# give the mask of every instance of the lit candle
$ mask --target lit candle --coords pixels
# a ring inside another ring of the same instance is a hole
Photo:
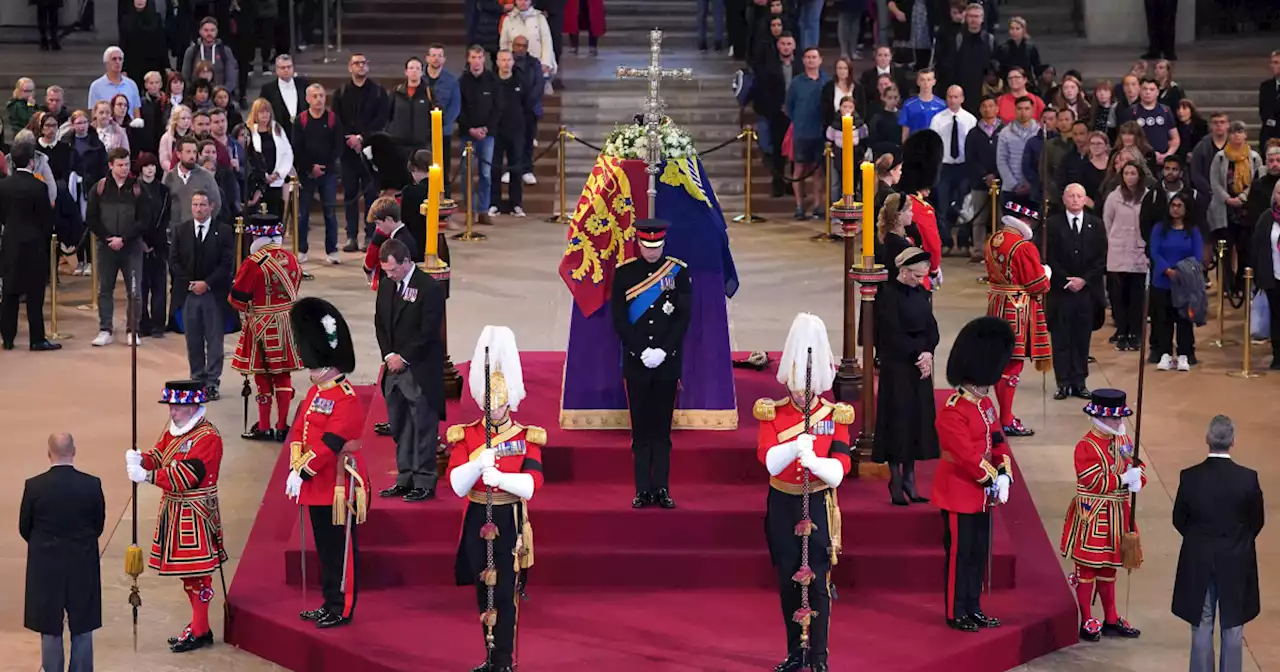
[[[432,163],[436,165],[443,165],[443,149],[442,112],[439,108],[431,110],[432,156]],[[438,192],[432,191],[432,195]]]
[[[861,165],[863,185],[862,222],[862,256],[865,258],[874,256],[875,200],[876,177],[874,164],[864,161]]]
[[[433,165],[429,168],[427,225],[426,240],[426,255],[428,259],[433,259],[437,256],[438,248],[439,214],[439,204],[443,178],[442,168],[438,165]]]
[[[854,161],[853,120],[850,115],[844,115],[842,119],[842,195],[845,199],[846,206],[851,204],[854,193]]]

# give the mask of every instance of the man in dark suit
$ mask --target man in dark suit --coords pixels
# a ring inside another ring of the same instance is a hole
[[[401,241],[392,239],[382,244],[379,250],[380,266],[387,276],[379,283],[375,311],[375,332],[385,365],[380,385],[386,400],[389,421],[396,440],[397,483],[379,494],[384,497],[401,497],[409,503],[434,498],[437,477],[436,464],[439,424],[445,417],[443,372],[444,350],[441,334],[441,323],[444,313],[444,293],[436,281],[416,268],[408,249]]]
[[[859,82],[867,98],[869,108],[879,108],[881,101],[878,81],[881,75],[889,75],[897,87],[904,101],[914,95],[913,91],[915,78],[906,70],[892,63],[892,49],[887,46],[876,47],[874,58],[874,66],[863,71],[859,77]],[[871,110],[858,110],[865,118],[869,118]]]
[[[1095,216],[1085,210],[1085,191],[1081,185],[1073,183],[1066,188],[1063,196],[1065,212],[1054,215],[1047,222],[1047,246],[1045,260],[1051,272],[1046,315],[1052,338],[1053,364],[1058,388],[1053,398],[1060,400],[1073,396],[1084,399],[1091,398],[1086,384],[1091,333],[1102,326],[1104,306],[1103,282],[1107,252],[1107,238],[1102,222]]]
[[[49,342],[45,337],[43,309],[45,289],[49,276],[49,243],[54,230],[54,215],[47,186],[32,173],[31,168],[35,155],[35,144],[30,142],[18,142],[12,147],[11,156],[13,176],[0,180],[0,292],[0,341],[4,350],[13,350],[17,331],[18,304],[24,294],[26,298],[30,349],[34,351],[58,350],[62,345]]]
[[[173,243],[170,253],[170,267],[173,284],[187,289],[182,308],[182,316],[191,379],[200,381],[206,387],[206,394],[210,401],[220,398],[219,388],[224,356],[223,337],[225,333],[223,306],[230,291],[234,273],[234,234],[228,225],[214,223],[209,194],[198,190],[192,194],[189,205],[192,218],[179,224],[173,231]]]
[[[690,322],[691,286],[687,269],[683,261],[662,255],[669,223],[663,220],[646,219],[635,222],[640,255],[618,266],[614,276],[611,297],[612,322],[622,344],[622,371],[629,401],[636,493],[631,506],[639,508],[655,503],[666,509],[676,508],[669,492],[669,476],[672,445],[670,436],[678,383],[682,370],[683,341]]]
[[[1242,669],[1243,647],[1243,626],[1260,613],[1259,582],[1255,541],[1264,525],[1265,507],[1257,472],[1235,463],[1229,455],[1234,443],[1234,426],[1227,416],[1217,415],[1210,422],[1206,437],[1209,450],[1208,460],[1182,471],[1173,509],[1173,524],[1183,538],[1176,571],[1172,605],[1172,613],[1193,626],[1190,672],[1214,672],[1213,634],[1216,608],[1221,628],[1218,672],[1238,672]]]
[[[1280,50],[1275,50],[1270,55],[1270,64],[1271,76],[1260,84],[1258,102],[1258,109],[1262,124],[1259,135],[1259,147],[1265,147],[1269,139],[1280,137]]]
[[[782,152],[783,140],[791,123],[783,111],[787,90],[791,79],[796,72],[801,72],[803,67],[794,57],[796,44],[795,37],[785,31],[776,39],[776,49],[768,49],[753,66],[756,73],[756,81],[753,91],[753,107],[759,119],[758,125],[762,133],[761,143],[765,156],[761,158],[772,174],[772,196],[776,198],[783,196],[785,189],[783,177],[786,172],[786,158]]]
[[[28,545],[24,626],[41,634],[42,668],[49,672],[69,670],[64,664],[63,645],[64,613],[71,636],[71,655],[69,672],[86,672],[93,669],[92,632],[101,627],[101,587],[98,539],[104,531],[105,503],[100,478],[76,470],[73,464],[76,450],[71,434],[59,433],[48,437],[48,456],[52,466],[49,470],[26,481],[20,507],[19,532]]]
[[[293,59],[287,54],[279,54],[275,60],[275,79],[263,84],[258,97],[265,98],[271,104],[274,120],[282,126],[286,136],[293,137],[293,125],[299,114],[307,108],[306,93],[309,82],[306,78],[296,77]]]

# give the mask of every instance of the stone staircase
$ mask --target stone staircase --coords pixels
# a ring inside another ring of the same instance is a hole
[[[1037,43],[1044,37],[1077,37],[1076,27],[1072,19],[1071,5],[1070,0],[1055,2],[1047,2],[1043,0],[1013,0],[999,4],[999,29],[997,33],[998,43],[1008,37],[1006,32],[1009,18],[1019,16],[1027,20],[1029,32]]]

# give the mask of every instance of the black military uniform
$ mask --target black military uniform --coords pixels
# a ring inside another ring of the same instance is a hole
[[[670,435],[678,381],[681,376],[683,341],[690,319],[691,287],[685,262],[663,255],[653,263],[638,257],[626,261],[616,269],[611,296],[612,319],[622,344],[622,366],[629,402],[636,491],[633,507],[637,508],[656,503],[667,509],[676,507],[669,493],[670,456],[672,447]],[[670,224],[661,220],[648,219],[635,222],[637,240],[642,247],[661,250]]]

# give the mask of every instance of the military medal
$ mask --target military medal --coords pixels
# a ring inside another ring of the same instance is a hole
[[[669,301],[665,301],[662,307],[662,312],[667,315],[671,315],[674,311],[674,305]]]

